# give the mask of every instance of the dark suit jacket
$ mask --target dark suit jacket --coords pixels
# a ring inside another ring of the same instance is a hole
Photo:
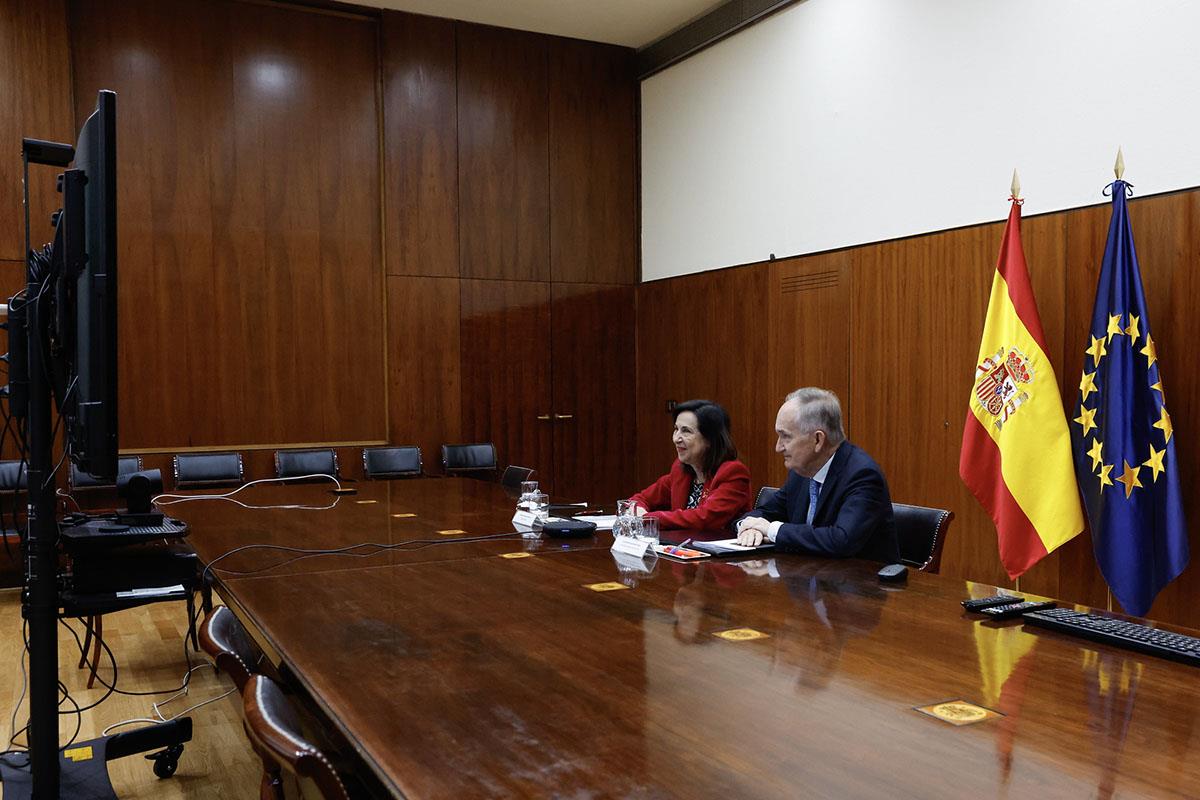
[[[806,523],[809,501],[809,479],[791,471],[786,484],[761,506],[747,514],[785,523],[778,531],[775,545],[781,550],[794,550],[838,557],[856,557],[890,563],[900,561],[890,496],[886,480],[879,466],[861,449],[846,440],[836,450],[819,497],[812,526]]]

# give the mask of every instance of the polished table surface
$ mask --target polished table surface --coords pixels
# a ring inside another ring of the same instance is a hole
[[[877,583],[874,564],[783,555],[767,559],[682,564],[660,558],[636,572],[617,564],[604,534],[572,546],[512,538],[394,550],[364,559],[322,556],[246,576],[223,574],[221,591],[358,750],[363,762],[399,797],[446,797],[1188,797],[1200,787],[1200,672],[1189,667],[1007,622],[989,623],[964,613],[957,601],[992,588],[919,573],[897,589]],[[325,511],[258,511],[200,503],[171,509],[194,524],[193,542],[206,560],[241,544],[267,540],[326,548],[366,541],[409,542],[511,531],[511,503],[493,486],[465,480],[425,480],[359,486],[363,493]],[[914,709],[948,700],[965,700],[999,713],[985,721],[956,727]],[[258,496],[321,504],[320,487],[290,487]],[[282,557],[268,551],[245,551],[238,569],[259,569]],[[745,628],[760,636],[723,639],[716,634]],[[620,589],[592,591],[596,583],[615,583]]]

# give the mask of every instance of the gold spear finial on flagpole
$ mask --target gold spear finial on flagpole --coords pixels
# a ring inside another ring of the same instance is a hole
[[[1117,180],[1122,180],[1125,167],[1121,146],[1119,147],[1114,168],[1115,175]]]
[[[1016,168],[1014,168],[1011,186],[1011,195],[1014,200],[1020,199],[1020,184],[1018,174]]]

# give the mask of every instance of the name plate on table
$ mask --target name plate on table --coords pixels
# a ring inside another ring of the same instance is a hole
[[[512,519],[513,525],[519,530],[529,531],[534,529],[534,524],[536,520],[536,515],[532,512],[518,509]],[[562,521],[560,518],[551,516],[543,522]]]
[[[635,538],[630,536],[616,536],[611,549],[613,552],[625,554],[639,558],[643,558],[646,554],[652,543],[648,540]]]

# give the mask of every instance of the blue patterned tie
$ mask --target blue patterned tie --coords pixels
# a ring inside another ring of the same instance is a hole
[[[806,520],[806,524],[812,525],[815,515],[815,511],[819,494],[821,488],[821,484],[814,480],[810,480],[809,489],[809,503]]]

